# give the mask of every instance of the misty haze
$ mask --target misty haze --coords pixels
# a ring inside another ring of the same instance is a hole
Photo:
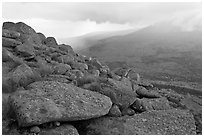
[[[2,135],[22,135],[135,135],[189,135],[202,134],[202,4],[198,2],[179,2],[171,2],[121,3],[113,2],[107,3],[103,2],[99,3],[71,3],[25,2],[9,3],[3,2],[2,7],[2,16],[3,20],[2,29]]]

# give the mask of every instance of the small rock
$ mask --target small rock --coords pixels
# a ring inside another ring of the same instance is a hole
[[[60,122],[56,121],[55,123],[54,121],[54,125],[59,127],[60,126]]]
[[[137,98],[135,102],[132,105],[133,109],[136,111],[142,112],[144,111],[159,110],[166,110],[171,109],[170,104],[169,106],[169,101],[164,97],[160,98],[148,99],[147,98],[139,99]]]
[[[34,126],[30,128],[30,132],[33,133],[37,134],[41,131],[39,127],[38,126]]]
[[[114,104],[109,111],[108,115],[114,117],[118,117],[122,116],[121,112],[118,106]]]
[[[149,98],[160,98],[161,97],[157,91],[153,90],[147,90],[146,88],[142,87],[141,87],[137,89],[136,92],[139,96]]]
[[[131,116],[135,114],[135,111],[134,110],[130,108],[127,108],[122,110],[122,114],[123,116],[127,115]]]

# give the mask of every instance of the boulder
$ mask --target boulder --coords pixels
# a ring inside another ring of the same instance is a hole
[[[59,63],[58,65],[54,66],[54,73],[57,74],[61,75],[65,74],[68,70],[71,70],[71,67],[67,64]]]
[[[22,56],[26,57],[30,56],[34,56],[35,54],[35,50],[32,44],[24,44],[26,43],[19,45],[16,47],[16,51],[22,55]]]
[[[68,73],[71,73],[71,75],[73,74],[74,75],[76,76],[76,78],[81,78],[84,77],[84,75],[82,71],[75,69],[75,70],[70,70]],[[66,73],[67,74],[67,73]],[[68,75],[69,75],[69,74]]]
[[[103,83],[102,81],[101,85],[101,89],[100,93],[105,95],[111,98],[112,102],[120,106],[120,109],[124,109],[129,107],[130,105],[134,103],[136,98],[136,94],[132,91],[131,86],[130,87],[125,83],[123,81],[119,81],[115,80],[109,78],[107,82],[108,83]]]
[[[135,102],[133,103],[132,107],[133,107],[135,111],[141,112],[145,111],[158,110],[166,110],[171,109],[170,104],[169,106],[169,101],[164,97],[160,98],[149,99],[145,98],[141,99],[137,98]]]
[[[15,31],[4,29],[2,31],[2,37],[10,38],[15,39],[19,38],[20,37],[20,33]]]
[[[45,44],[50,47],[56,47],[58,45],[56,39],[53,37],[47,37],[45,41]]]
[[[139,96],[149,98],[157,98],[161,97],[157,91],[155,90],[147,90],[146,88],[142,87],[141,87],[137,89],[136,92]]]
[[[5,48],[3,46],[2,51],[2,60],[3,62],[12,61],[13,59],[13,54]]]
[[[95,69],[91,69],[93,70],[89,70],[88,72],[97,77],[101,76],[100,75],[100,71]]]
[[[51,60],[57,61],[57,62],[66,64],[70,65],[74,64],[74,57],[70,56],[71,55],[67,55],[57,56],[56,55],[51,57],[53,59]]]
[[[3,47],[14,48],[17,46],[23,44],[21,42],[14,39],[2,37],[2,45]]]
[[[46,129],[42,129],[39,133],[39,135],[79,135],[79,134],[76,128],[73,126],[69,124],[64,124],[58,127],[55,127]]]
[[[90,135],[194,135],[196,134],[195,129],[196,131],[195,122],[193,116],[188,111],[182,110],[173,109],[169,110],[153,111],[146,112],[139,114],[135,114],[134,116],[114,117],[102,117],[91,120],[87,122],[87,121],[83,123],[83,127],[85,131],[85,134]]]
[[[11,30],[16,31],[20,33],[20,38],[18,39],[20,39],[22,43],[31,43],[35,44],[36,47],[39,47],[41,43],[40,43],[41,41],[38,35],[35,31],[34,29],[22,22],[19,22],[17,23],[11,27],[7,29]]]
[[[37,33],[41,41],[41,44],[45,44],[45,42],[46,38],[44,34],[40,33]]]
[[[41,75],[42,77],[43,75],[43,77],[54,73],[54,70],[52,65],[48,63],[47,62],[45,59],[39,56],[36,56],[35,58],[37,62],[36,65],[38,66],[38,70]]]
[[[23,65],[19,65],[13,72],[12,77],[13,82],[19,86],[23,86],[24,87],[33,82],[39,79],[38,75],[36,75],[30,67],[25,64],[21,64]]]
[[[13,30],[18,32],[22,34],[27,34],[32,35],[30,34],[36,33],[35,30],[26,24],[22,22],[20,22],[16,23],[16,24],[9,28],[7,29],[12,30]]]
[[[103,67],[101,63],[96,59],[95,58],[90,60],[89,60],[88,64],[92,65],[93,66],[97,69],[99,70]]]
[[[10,105],[8,101],[8,99],[10,95],[11,94],[5,93],[7,94],[3,93],[2,94],[2,119],[7,119],[13,115]]]
[[[13,80],[11,75],[7,74],[9,75],[3,75],[2,80],[2,92],[5,93],[11,93],[16,91],[17,86]]]
[[[87,90],[82,89],[75,86],[71,84],[67,84],[53,81],[38,81],[40,82],[35,82],[31,84],[27,87],[27,91],[16,92],[10,96],[10,103],[15,112],[18,122],[19,126],[26,126],[37,125],[48,122],[57,121],[70,121],[83,120],[102,116],[108,113],[112,105],[111,99],[107,97],[98,93]]]
[[[82,71],[87,70],[88,70],[88,68],[87,64],[78,62],[75,62],[71,65],[72,69],[77,69]]]
[[[64,51],[68,53],[69,54],[75,55],[73,54],[75,54],[73,48],[69,45],[62,44],[58,45],[58,48],[62,51]]]
[[[15,23],[11,22],[4,22],[3,25],[3,29],[6,29],[14,27]]]

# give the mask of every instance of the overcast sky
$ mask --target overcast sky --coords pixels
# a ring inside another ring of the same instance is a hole
[[[3,21],[24,22],[34,28],[37,32],[41,32],[47,36],[53,36],[57,38],[61,38],[77,36],[92,32],[99,31],[109,31],[130,29],[135,28],[139,28],[158,22],[165,20],[173,21],[174,23],[179,24],[191,30],[196,26],[201,25],[202,15],[202,3],[137,3],[74,3],[32,3],[2,3],[2,11]]]

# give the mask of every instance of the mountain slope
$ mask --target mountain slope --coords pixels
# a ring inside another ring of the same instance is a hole
[[[137,72],[141,73],[144,78],[152,79],[167,80],[192,81],[201,82],[202,66],[202,31],[183,31],[178,27],[170,24],[164,23],[153,25],[126,35],[122,36],[115,36],[108,38],[100,40],[96,40],[93,46],[87,48],[77,52],[89,56],[94,56],[107,62],[111,68],[116,68],[122,65],[126,66],[126,65],[134,67]]]

